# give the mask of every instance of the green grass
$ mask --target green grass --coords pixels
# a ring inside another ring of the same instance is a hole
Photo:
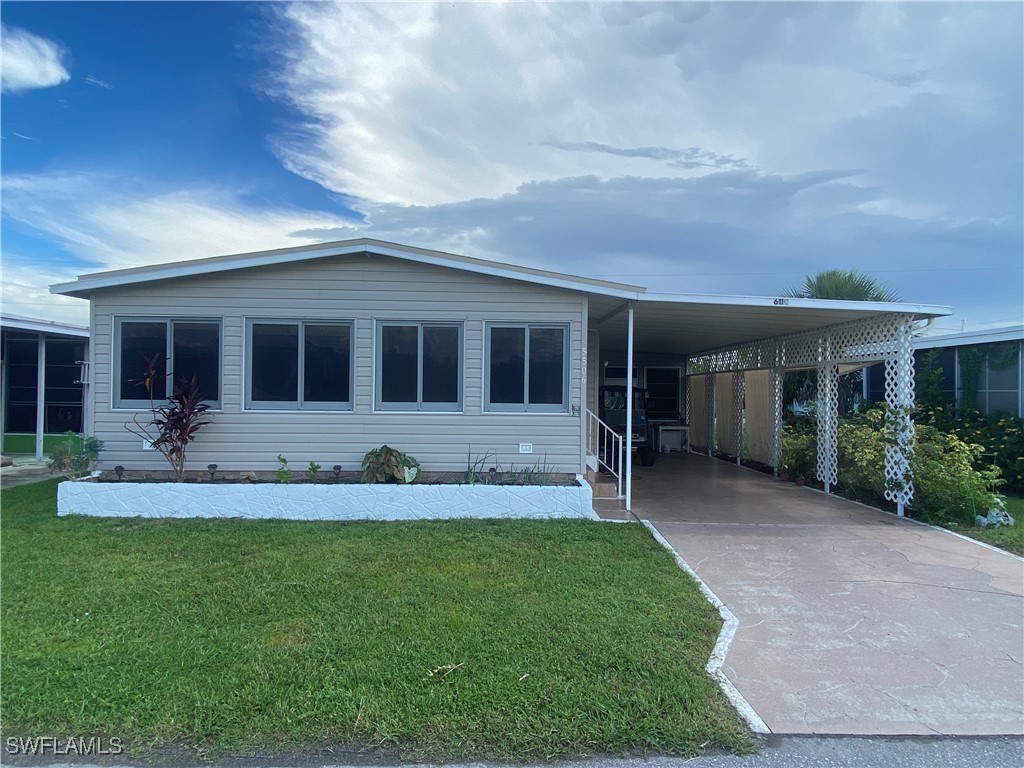
[[[966,529],[957,529],[958,532],[1020,556],[1024,557],[1024,498],[1012,496],[1005,496],[1006,511],[1015,519],[1016,524],[1011,527],[1003,526],[993,529],[977,527]]]
[[[312,751],[330,745],[398,750],[403,758],[481,758],[530,759],[636,751],[691,755],[705,748],[750,749],[751,743],[739,718],[703,669],[720,627],[717,614],[672,559],[641,526],[571,521],[341,523],[56,518],[54,481],[2,491],[2,508],[2,722],[4,736],[48,734],[121,737],[137,755],[158,747],[197,749],[207,756],[252,749]]]

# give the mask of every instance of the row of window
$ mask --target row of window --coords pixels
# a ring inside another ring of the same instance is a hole
[[[352,321],[251,320],[246,323],[245,408],[254,409],[348,410],[352,408],[354,334]],[[134,408],[150,406],[150,385],[153,401],[164,401],[173,386],[170,380],[196,377],[205,400],[218,408],[221,401],[221,323],[213,320],[118,320],[115,329],[115,407]],[[416,411],[461,411],[463,406],[463,324],[454,322],[379,322],[375,340],[375,406],[377,410]],[[564,412],[568,411],[568,330],[566,325],[487,323],[485,353],[485,410]]]

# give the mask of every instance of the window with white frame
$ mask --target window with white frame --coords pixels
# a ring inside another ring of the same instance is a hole
[[[376,364],[376,407],[381,410],[460,411],[462,406],[462,323],[449,323],[383,321],[378,324]]]
[[[569,360],[568,329],[565,325],[494,323],[487,325],[486,340],[487,377],[485,406],[488,411],[568,412],[568,380]]]
[[[152,402],[160,403],[172,394],[178,380],[195,378],[204,401],[219,408],[221,399],[221,324],[219,320],[191,319],[118,318],[115,323],[114,382],[114,406],[125,408],[149,408]]]
[[[246,407],[252,409],[348,410],[352,408],[352,323],[347,321],[253,320],[247,322],[247,356]]]

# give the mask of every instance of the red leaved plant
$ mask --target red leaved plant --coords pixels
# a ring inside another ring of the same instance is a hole
[[[152,403],[152,375],[146,375],[143,380],[151,396],[153,419],[145,426],[134,417],[131,424],[125,424],[127,430],[150,443],[152,448],[162,454],[173,468],[175,483],[184,481],[187,445],[194,440],[200,428],[212,422],[206,414],[210,407],[204,400],[196,377],[180,378],[167,402],[159,407]],[[152,367],[148,359],[147,366]]]

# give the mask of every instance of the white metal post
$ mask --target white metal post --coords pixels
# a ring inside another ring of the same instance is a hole
[[[41,461],[43,454],[43,440],[45,421],[45,381],[46,347],[44,334],[37,334],[37,390],[35,458]]]
[[[627,382],[626,413],[626,443],[624,460],[625,466],[625,506],[627,512],[631,510],[632,476],[632,461],[633,395],[633,385],[634,327],[634,305],[631,301],[628,306],[627,325],[627,350],[626,373]]]

